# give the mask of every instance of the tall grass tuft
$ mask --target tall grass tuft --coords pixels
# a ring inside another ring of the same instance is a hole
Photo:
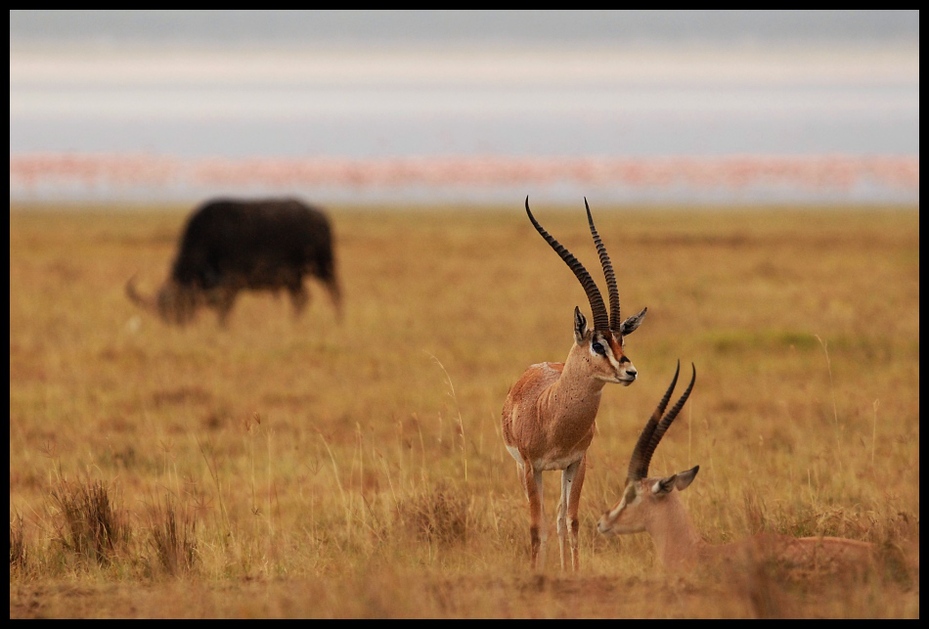
[[[22,571],[26,568],[26,562],[27,556],[24,535],[24,526],[22,516],[17,514],[16,516],[11,516],[10,527],[10,569]]]
[[[197,561],[196,521],[188,509],[179,509],[172,498],[166,498],[163,504],[156,504],[150,509],[151,533],[148,543],[154,555],[154,563],[166,574],[173,576],[192,571]]]
[[[93,481],[82,484],[74,484],[64,481],[50,491],[50,496],[61,517],[58,540],[64,548],[83,560],[100,565],[109,565],[119,551],[127,545],[131,537],[131,531],[125,514],[115,505],[105,484],[99,481]]]
[[[399,501],[396,507],[396,520],[401,529],[412,533],[418,540],[446,545],[468,540],[470,504],[468,497],[439,486],[432,491],[413,498]]]

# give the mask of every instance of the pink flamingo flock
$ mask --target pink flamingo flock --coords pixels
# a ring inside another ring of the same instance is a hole
[[[417,188],[492,187],[517,184],[532,187],[563,183],[598,186],[660,189],[670,187],[726,191],[737,191],[751,186],[770,185],[817,191],[846,191],[863,184],[919,194],[919,156],[861,156],[839,155],[808,156],[630,157],[564,157],[444,156],[349,159],[329,157],[283,158],[179,158],[144,154],[124,155],[102,154],[32,154],[10,156],[10,189],[26,192],[58,186],[89,190],[163,186],[248,188],[336,186],[348,189],[419,187]]]

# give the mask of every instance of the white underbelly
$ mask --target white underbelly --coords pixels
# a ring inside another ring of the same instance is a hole
[[[539,471],[545,471],[562,470],[579,461],[583,456],[585,452],[577,452],[558,458],[549,458],[543,457],[535,459],[531,461],[533,469]],[[516,461],[520,467],[523,467],[523,460],[517,448],[513,446],[507,446],[507,450]]]
[[[550,458],[540,458],[533,462],[533,469],[544,471],[558,470],[562,470],[579,461],[583,456],[583,451],[559,458],[552,459]]]

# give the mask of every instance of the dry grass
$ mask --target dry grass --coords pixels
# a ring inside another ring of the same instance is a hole
[[[642,377],[633,387],[605,390],[581,506],[581,574],[560,574],[553,550],[543,576],[528,575],[528,514],[512,462],[500,438],[499,412],[509,384],[531,363],[565,358],[571,339],[573,306],[587,307],[582,288],[526,221],[520,202],[502,209],[441,208],[440,212],[365,208],[333,209],[347,307],[340,326],[320,289],[303,319],[293,320],[287,300],[258,295],[242,298],[226,331],[206,312],[189,328],[173,329],[136,310],[123,295],[123,283],[136,271],[142,290],[153,290],[166,274],[186,208],[76,208],[63,210],[10,207],[10,616],[15,617],[919,617],[919,209],[686,211],[601,208],[591,199],[600,232],[612,254],[625,313],[649,306],[648,320],[626,343]],[[677,359],[698,365],[695,394],[653,458],[652,470],[672,472],[701,464],[700,476],[684,495],[698,528],[714,543],[762,530],[802,535],[839,535],[877,542],[907,557],[901,566],[854,579],[783,580],[762,571],[738,579],[666,577],[657,571],[650,541],[643,536],[606,539],[595,532],[599,512],[617,498],[635,437],[667,385]],[[536,216],[593,271],[597,264],[581,206],[564,210],[535,204]],[[552,514],[559,483],[554,473],[546,479],[547,513]]]

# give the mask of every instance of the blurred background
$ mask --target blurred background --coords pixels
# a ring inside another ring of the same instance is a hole
[[[594,203],[793,204],[918,204],[919,192],[919,11],[50,11],[10,10],[10,192],[11,202],[195,202],[213,194],[297,194],[324,204],[516,203],[529,194],[539,202],[576,203],[585,195]]]

